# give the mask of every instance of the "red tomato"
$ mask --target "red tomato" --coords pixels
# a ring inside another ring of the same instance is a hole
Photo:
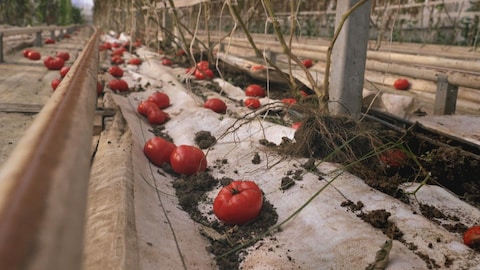
[[[128,63],[131,65],[140,65],[141,63],[141,59],[139,58],[131,58]]]
[[[309,68],[313,66],[313,61],[310,59],[306,59],[302,61],[302,64],[307,68]]]
[[[182,56],[186,55],[186,52],[182,49],[181,49],[176,52],[176,56]]]
[[[147,118],[150,124],[155,125],[159,125],[163,124],[168,120],[169,116],[164,112],[157,107],[152,107],[148,110],[147,114]]]
[[[463,238],[464,244],[468,246],[473,249],[480,251],[480,227],[478,224],[477,226],[473,226],[468,229],[463,235]]]
[[[190,73],[194,74],[196,70],[196,68],[194,67],[188,67],[185,71],[186,74]]]
[[[143,149],[143,153],[147,156],[148,160],[153,163],[153,165],[160,167],[165,163],[170,163],[170,156],[175,148],[178,146],[162,138],[158,137],[153,137],[144,144]]]
[[[382,161],[386,166],[387,164],[388,167],[397,168],[402,166],[407,163],[408,157],[405,152],[399,149],[390,149],[385,151],[380,155],[381,162]]]
[[[121,45],[117,42],[114,42],[112,45],[113,48],[119,48],[120,46]]]
[[[258,109],[261,105],[259,100],[255,98],[247,98],[244,102],[244,106],[251,109]]]
[[[296,122],[292,124],[291,127],[292,128],[296,130],[300,128],[302,124],[302,122]]]
[[[217,218],[227,224],[241,225],[253,220],[260,214],[262,208],[263,200],[262,192],[255,182],[247,180],[238,180],[230,183],[229,185],[222,188],[214,200],[213,207],[213,211]]]
[[[28,54],[30,53],[31,49],[24,49],[23,52],[22,51],[24,57],[27,58],[28,58]]]
[[[54,44],[56,41],[55,40],[51,38],[47,38],[46,40],[45,38],[45,44]]]
[[[166,66],[170,66],[174,64],[173,63],[172,60],[171,60],[167,58],[163,58],[162,61],[162,65]]]
[[[265,97],[265,91],[262,86],[255,84],[250,84],[245,88],[245,92],[246,96],[261,97]]]
[[[214,74],[212,70],[208,69],[203,70],[199,69],[196,69],[194,73],[195,78],[198,80],[212,79],[214,78]]]
[[[205,171],[207,166],[207,160],[203,152],[200,148],[194,146],[186,145],[180,145],[173,151],[170,157],[170,163],[172,167],[173,171],[179,174],[192,175]]]
[[[404,78],[399,78],[401,79],[397,79],[394,83],[394,88],[398,90],[407,90],[410,86],[410,84],[408,80]]]
[[[63,38],[66,38],[67,39],[71,37],[71,35],[67,33],[65,33],[64,35],[63,33]]]
[[[61,58],[65,60],[63,61],[68,61],[70,58],[70,56],[68,52],[57,52],[56,56]]]
[[[28,53],[28,59],[33,60],[39,60],[41,59],[41,55],[38,51],[30,50]]]
[[[138,48],[142,46],[142,42],[139,40],[138,40],[134,42],[134,47]]]
[[[310,95],[306,93],[306,92],[302,90],[299,92],[301,96],[306,97]]]
[[[119,78],[123,76],[124,75],[124,71],[120,67],[116,66],[112,66],[108,69],[108,73],[117,78]]]
[[[60,83],[61,81],[61,79],[56,78],[51,81],[51,86],[53,90],[54,92]]]
[[[108,85],[111,90],[115,90],[120,92],[124,92],[129,90],[128,83],[125,81],[121,79],[114,79],[110,81],[109,81]]]
[[[227,107],[224,101],[218,98],[209,98],[204,104],[204,108],[206,108],[210,109],[215,112],[223,114],[226,113]]]
[[[49,56],[44,59],[44,65],[50,70],[59,70],[64,66],[65,62],[63,58],[57,57],[54,58],[50,56]]]
[[[138,113],[144,116],[147,116],[149,111],[156,108],[158,109],[158,107],[154,102],[150,101],[146,100],[148,101],[142,101],[137,107],[137,109]]]
[[[118,48],[112,51],[112,56],[123,56],[123,54],[126,50],[126,49],[122,47],[123,48]]]
[[[65,66],[61,68],[60,71],[60,75],[62,78],[66,76],[66,75],[69,71],[70,70],[70,66]]]
[[[124,62],[124,61],[121,56],[115,55],[116,56],[112,56],[111,60],[111,64],[116,65],[123,64]]]
[[[266,69],[266,67],[262,65],[253,65],[250,69],[253,71],[258,71]]]
[[[293,105],[297,103],[295,102],[297,102],[295,98],[284,98],[281,100],[283,104],[288,105]]]
[[[112,44],[108,42],[106,42],[101,45],[102,46],[106,49],[111,49],[112,48]]]
[[[152,102],[158,106],[158,108],[162,109],[167,108],[170,104],[169,96],[167,94],[160,92],[157,91],[157,92],[152,93],[148,98],[147,100]]]
[[[209,62],[207,61],[202,61],[198,62],[196,66],[197,66],[198,69],[203,70],[208,70],[209,68]]]
[[[99,95],[103,93],[104,85],[99,81],[97,81],[97,95]]]

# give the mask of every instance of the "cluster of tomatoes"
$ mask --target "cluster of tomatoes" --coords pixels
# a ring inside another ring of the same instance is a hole
[[[163,124],[170,119],[169,114],[162,110],[170,106],[170,100],[168,96],[164,93],[156,91],[152,94],[145,100],[140,103],[137,107],[138,113],[146,117],[150,124],[159,125]]]
[[[213,71],[214,70],[210,69],[210,65],[209,62],[204,60],[197,63],[196,66],[191,67],[186,69],[186,73],[189,74],[193,74],[194,78],[198,80],[212,80],[215,76]]]

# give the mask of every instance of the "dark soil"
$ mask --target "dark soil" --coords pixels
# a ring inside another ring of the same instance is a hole
[[[287,140],[279,146],[266,141],[259,142],[267,147],[295,156],[310,158],[310,163],[314,165],[317,159],[341,163],[349,172],[362,178],[370,186],[409,204],[409,198],[398,186],[404,182],[423,181],[427,184],[440,185],[451,190],[462,199],[478,207],[480,203],[480,160],[458,147],[440,146],[421,139],[413,132],[400,132],[392,130],[376,122],[365,120],[361,122],[345,117],[318,116],[312,109],[311,99],[305,98],[289,109],[303,115],[301,127],[297,130],[294,141]],[[192,219],[208,228],[202,232],[210,242],[209,251],[216,256],[217,264],[220,269],[238,269],[241,254],[245,252],[243,244],[251,244],[257,241],[256,237],[263,234],[276,224],[278,218],[274,207],[268,201],[264,201],[263,210],[257,219],[248,224],[240,226],[231,226],[215,221],[208,221],[197,209],[198,202],[206,198],[205,193],[220,185],[224,186],[231,182],[230,178],[215,179],[207,172],[194,176],[176,175],[174,186],[182,208],[189,213]],[[391,214],[383,208],[368,212],[363,211],[363,203],[347,201],[341,205],[354,213],[361,219],[391,238],[401,241],[425,261],[429,268],[440,268],[438,264],[426,255],[417,252],[417,247],[411,243],[405,243],[402,232],[389,219]],[[420,214],[453,232],[462,234],[467,228],[458,217],[446,215],[432,206],[420,205]],[[382,161],[381,155],[388,148],[395,148],[407,153],[408,159],[398,166],[392,166]],[[314,166],[308,166],[308,161],[303,169],[293,168],[290,174],[278,180],[280,189],[285,190],[294,185],[296,181],[300,181],[303,170],[316,170]],[[225,79],[243,88],[250,83],[259,83],[248,78],[245,74],[236,72],[224,72]],[[214,82],[192,82],[193,91],[198,95],[204,97],[204,91],[222,92]],[[204,149],[213,145],[216,140],[209,132],[203,131],[196,134],[195,140],[199,147]],[[281,122],[288,125],[294,120],[288,112],[274,112],[276,117],[284,117]],[[272,98],[292,97],[290,91],[283,89],[276,92],[271,92]],[[216,160],[213,167],[220,170],[229,160]],[[261,163],[258,153],[252,153],[252,164]],[[155,128],[159,136],[165,136],[161,129]],[[452,261],[448,260],[444,267],[448,267]]]

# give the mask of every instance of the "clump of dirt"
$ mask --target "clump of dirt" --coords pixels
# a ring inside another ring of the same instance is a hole
[[[208,131],[200,131],[195,134],[194,140],[200,149],[206,149],[212,146],[216,143],[216,138],[210,134],[212,133]]]

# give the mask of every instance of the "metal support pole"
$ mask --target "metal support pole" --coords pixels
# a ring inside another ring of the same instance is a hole
[[[369,31],[370,1],[367,2],[355,10],[348,18],[345,22],[332,51],[332,59],[329,96],[330,97],[329,110],[334,115],[349,115],[355,118],[360,117],[362,102],[362,96],[368,39]],[[345,13],[360,0],[344,0],[338,2],[336,10],[336,27],[338,28]]]
[[[51,38],[55,40],[56,38],[55,34],[55,30],[51,30],[50,33]]]
[[[434,113],[436,115],[450,115],[455,113],[458,90],[458,86],[450,84],[448,81],[448,76],[444,74],[437,74],[437,88],[435,100]]]
[[[41,47],[43,44],[42,35],[42,31],[39,31],[38,33],[37,31],[35,35],[34,46],[39,47]]]

